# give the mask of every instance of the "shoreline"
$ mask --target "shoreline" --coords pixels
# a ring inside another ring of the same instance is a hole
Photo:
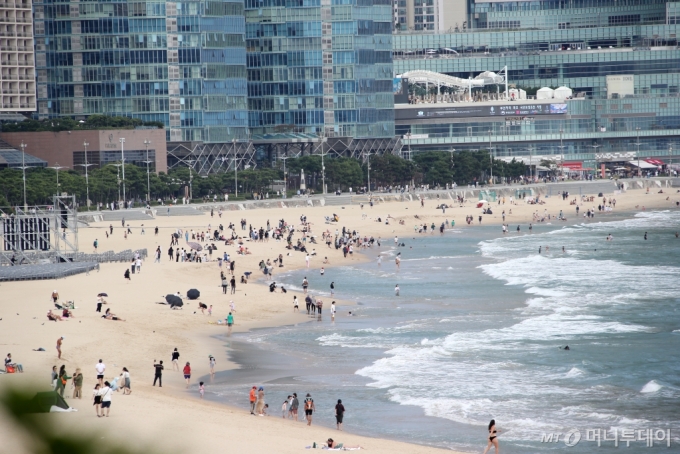
[[[12,341],[5,346],[27,370],[27,374],[1,375],[0,387],[26,377],[46,383],[50,365],[66,363],[70,374],[72,367],[81,367],[85,375],[85,400],[76,402],[82,411],[73,415],[87,427],[93,426],[88,397],[93,378],[91,370],[100,356],[117,372],[125,364],[131,369],[134,391],[131,397],[115,396],[111,424],[132,432],[136,440],[150,440],[151,431],[137,430],[150,418],[164,419],[173,414],[182,414],[204,420],[203,411],[212,414],[219,423],[202,423],[208,430],[190,423],[191,429],[173,426],[173,440],[189,439],[191,446],[183,450],[196,451],[196,442],[209,452],[217,452],[213,432],[224,430],[224,425],[240,427],[232,436],[248,433],[251,419],[245,409],[222,404],[214,405],[195,401],[183,390],[182,377],[167,370],[164,376],[169,386],[151,393],[151,359],[168,358],[173,346],[180,347],[182,361],[190,358],[197,378],[206,376],[208,353],[218,358],[217,370],[224,372],[241,366],[229,359],[225,341],[218,339],[201,314],[191,315],[195,309],[191,303],[181,311],[168,311],[167,307],[154,305],[161,291],[155,287],[162,284],[166,293],[197,286],[206,294],[199,299],[216,306],[214,315],[221,317],[231,298],[237,301],[235,332],[300,323],[308,320],[302,315],[292,313],[292,294],[304,302],[299,291],[282,298],[280,293],[270,294],[263,277],[259,276],[247,285],[237,285],[237,294],[223,298],[213,276],[220,273],[215,264],[168,264],[165,254],[167,235],[153,236],[153,225],[157,223],[164,234],[174,228],[220,222],[216,217],[162,217],[149,221],[129,221],[135,232],[129,240],[122,241],[120,223],[115,226],[114,241],[100,239],[102,250],[111,247],[117,250],[146,247],[152,258],[154,248],[148,246],[148,241],[160,240],[162,265],[153,264],[151,258],[144,264],[141,275],[134,275],[131,283],[124,283],[121,276],[126,264],[103,264],[100,272],[53,281],[14,282],[2,283],[3,300],[0,327]],[[337,226],[358,227],[361,235],[382,236],[384,242],[390,243],[394,234],[406,239],[413,236],[413,216],[407,212],[393,217],[405,219],[405,225],[379,223],[362,218],[359,206],[351,206],[341,212],[341,221]],[[323,225],[323,213],[338,208],[306,207],[301,209],[254,210],[238,214],[257,219],[252,225],[260,225],[268,217],[294,219],[301,213],[309,214],[316,234],[328,227],[332,231],[337,227]],[[364,444],[375,452],[440,452],[435,448],[343,433],[340,442]],[[287,433],[290,427],[276,423],[273,430],[255,440],[262,450],[270,449],[285,440],[290,448],[278,452],[296,452],[308,444],[295,437],[306,437],[306,427],[296,427],[293,439]],[[55,286],[66,299],[74,299],[78,308],[76,318],[68,322],[44,323],[44,309],[49,308],[48,297]],[[255,266],[260,258],[275,257],[285,244],[272,241],[268,243],[245,243],[254,251],[252,256],[235,256],[238,271]],[[426,209],[419,213],[422,222],[443,222],[445,218],[457,218],[456,228],[474,228],[461,221],[468,212],[476,214],[481,210],[469,206],[452,208],[444,215],[433,210],[431,201],[426,201]],[[98,290],[113,293],[109,307],[128,322],[120,323],[99,320],[92,310],[94,295]],[[551,196],[547,205],[512,205],[520,208],[508,223],[527,222],[532,210],[547,208],[555,215],[562,201]],[[632,207],[646,197],[640,192],[615,195],[619,200],[614,216],[634,216],[638,211]],[[380,204],[362,211],[372,217],[383,216],[399,207],[412,213],[421,209],[418,202],[401,204]],[[108,221],[81,230],[82,251],[107,227]],[[655,194],[648,194],[645,201],[650,209],[676,209]],[[64,361],[58,361],[50,344],[60,334],[65,334]],[[285,256],[286,272],[305,267],[303,255]],[[317,442],[324,440],[333,428],[311,427]],[[333,249],[327,253],[331,261],[329,268],[343,264],[342,254]],[[484,217],[484,224],[501,225],[500,213],[494,208],[494,215]],[[324,256],[325,245],[319,241],[317,262]],[[145,238],[138,235],[140,224],[145,224],[148,232]],[[30,353],[30,349],[44,346],[47,352],[43,354]],[[361,254],[355,254],[347,263],[362,263]],[[610,215],[598,215],[591,222],[608,221]],[[232,212],[226,212],[222,222],[226,225]],[[6,435],[7,425],[0,425],[0,434]],[[244,443],[241,448],[253,450],[253,446]]]

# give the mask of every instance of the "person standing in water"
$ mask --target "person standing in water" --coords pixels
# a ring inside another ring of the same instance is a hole
[[[492,419],[489,424],[488,429],[489,434],[488,437],[488,443],[486,448],[483,454],[486,454],[490,450],[492,446],[495,448],[495,453],[498,454],[499,448],[497,434],[500,431],[496,429],[495,420]]]

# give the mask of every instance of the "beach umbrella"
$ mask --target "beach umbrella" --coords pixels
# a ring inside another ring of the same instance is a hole
[[[195,242],[187,242],[188,246],[192,249],[199,251],[203,250],[203,248],[199,243]]]
[[[100,293],[96,296],[101,297],[108,297],[108,294],[104,292]]]
[[[172,306],[177,306],[181,307],[183,304],[183,302],[181,298],[177,296],[172,294],[168,294],[165,298],[167,303],[171,305]]]
[[[187,292],[187,296],[190,300],[194,300],[199,298],[200,294],[199,290],[195,289],[191,289]]]

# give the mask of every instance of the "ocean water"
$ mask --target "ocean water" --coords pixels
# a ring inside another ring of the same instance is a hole
[[[347,431],[475,452],[484,450],[488,420],[494,418],[502,432],[499,439],[504,453],[617,451],[613,441],[603,441],[601,447],[585,438],[588,430],[646,430],[671,430],[673,447],[680,446],[680,251],[680,212],[648,212],[626,219],[570,225],[539,225],[501,236],[498,227],[453,228],[445,233],[404,238],[407,247],[367,251],[372,263],[328,269],[323,277],[314,269],[278,275],[276,281],[297,289],[305,275],[309,279],[311,292],[324,300],[325,316],[295,326],[261,330],[232,337],[228,340],[242,369],[220,375],[209,389],[215,399],[246,407],[249,386],[264,385],[273,414],[280,415],[280,403],[292,392],[312,394],[318,407],[315,421],[332,428],[335,399],[341,398],[347,409],[345,425]],[[329,320],[329,282],[336,283],[336,297],[357,301],[357,306],[339,308],[336,322]],[[563,434],[578,428],[583,438],[575,447],[540,441],[545,434]],[[629,452],[647,452],[645,441],[630,442]],[[401,269],[397,270],[392,259],[398,251],[402,254]],[[381,266],[374,260],[378,252],[385,257]],[[394,284],[400,284],[401,296],[394,297]],[[281,294],[281,304],[293,305]]]

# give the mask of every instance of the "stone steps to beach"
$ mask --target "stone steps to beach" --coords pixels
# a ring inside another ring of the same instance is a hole
[[[163,206],[155,207],[157,217],[168,216],[182,216],[203,215],[206,213],[191,206],[181,205],[177,206]]]
[[[101,213],[103,221],[109,222],[116,221],[120,221],[124,218],[126,220],[147,220],[154,219],[150,215],[140,210],[118,210],[116,211],[104,211]]]

